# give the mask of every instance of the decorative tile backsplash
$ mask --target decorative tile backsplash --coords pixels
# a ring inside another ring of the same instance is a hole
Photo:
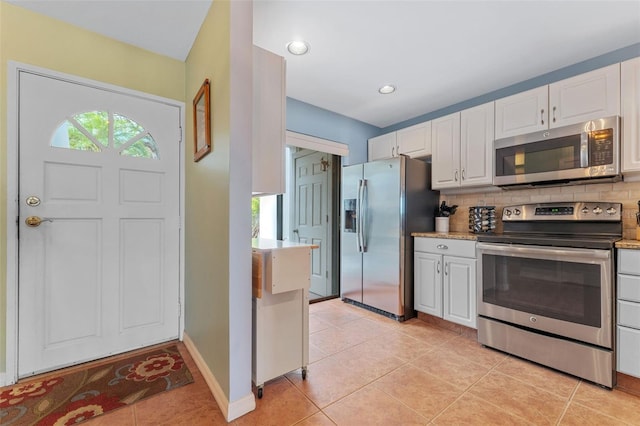
[[[640,197],[640,182],[619,182],[613,183],[588,184],[545,188],[510,190],[501,190],[494,192],[448,195],[450,194],[440,194],[440,202],[445,201],[449,205],[458,205],[458,213],[450,217],[450,232],[469,232],[469,218],[466,213],[469,207],[487,205],[496,207],[497,218],[501,218],[502,210],[504,206],[515,204],[560,201],[588,201],[619,202],[623,204],[623,239],[636,239],[636,214]],[[502,222],[497,220],[496,232],[502,232]]]

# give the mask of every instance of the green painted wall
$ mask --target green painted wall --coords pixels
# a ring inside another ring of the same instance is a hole
[[[187,108],[186,181],[186,256],[186,322],[185,329],[231,403],[251,394],[251,272],[250,221],[251,207],[252,51],[252,3],[217,0],[212,5],[186,61],[186,91],[188,99],[192,99],[205,79],[211,80],[212,152],[196,163],[193,162],[193,117],[191,108]]]

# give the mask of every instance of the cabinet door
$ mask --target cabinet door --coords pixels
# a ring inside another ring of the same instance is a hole
[[[622,172],[630,172],[640,171],[640,57],[626,61],[621,64],[621,82],[622,108],[621,112],[623,129],[622,132],[622,155],[623,161],[622,168]]]
[[[252,190],[254,194],[279,194],[285,192],[284,164],[285,136],[285,110],[286,106],[285,87],[285,59],[259,47],[254,46],[253,53],[253,79],[254,83],[253,122],[253,135]]]
[[[473,328],[476,328],[476,260],[472,259],[444,256],[444,275],[443,282],[444,302],[443,319]]]
[[[498,139],[548,129],[547,111],[548,99],[548,87],[547,85],[520,93],[495,101],[495,138]]]
[[[552,128],[620,114],[620,64],[616,64],[570,78],[549,85],[549,127]]]
[[[393,132],[368,139],[368,160],[372,161],[380,159],[386,159],[398,156],[397,149],[396,132]]]
[[[619,326],[617,328],[617,371],[638,377],[640,377],[640,330]]]
[[[458,112],[453,114],[436,119],[432,121],[432,189],[451,188],[460,187],[460,113]]]
[[[442,317],[442,284],[441,280],[442,266],[442,256],[423,252],[414,252],[414,309],[418,311],[440,317]]]
[[[431,122],[425,122],[403,129],[397,131],[397,137],[398,153],[407,155],[412,158],[419,158],[431,155]]]
[[[489,185],[492,183],[493,171],[493,150],[494,128],[494,103],[490,102],[461,112],[460,158],[461,170],[461,186],[468,186]]]

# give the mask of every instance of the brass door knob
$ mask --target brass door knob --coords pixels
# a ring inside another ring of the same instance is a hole
[[[52,222],[53,220],[50,218],[43,218],[36,216],[30,216],[25,219],[25,224],[30,227],[37,227],[44,221]]]

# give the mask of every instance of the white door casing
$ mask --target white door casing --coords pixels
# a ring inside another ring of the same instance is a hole
[[[130,94],[126,94],[21,71],[19,75],[19,235],[18,376],[22,377],[179,337],[181,181],[180,170],[181,111],[180,107]],[[52,137],[62,123],[77,124],[74,119],[85,112],[108,112],[108,137],[79,126],[88,140],[100,140],[97,152],[52,146]],[[122,155],[121,151],[132,154],[130,146],[138,141],[157,144],[157,159]],[[132,139],[113,138],[120,125],[136,122],[144,131]],[[38,216],[45,220],[36,228],[24,224],[27,216]],[[28,206],[25,201],[30,195],[41,199],[40,205]],[[114,149],[114,139],[120,146]]]
[[[330,228],[330,184],[329,180],[330,170],[320,162],[332,157],[324,153],[304,150],[294,154],[294,186],[295,190],[294,201],[294,221],[292,241],[318,245],[319,249],[312,250],[311,269],[311,282],[310,291],[323,296],[329,296],[331,292],[331,280],[328,273],[330,253],[328,244]]]

